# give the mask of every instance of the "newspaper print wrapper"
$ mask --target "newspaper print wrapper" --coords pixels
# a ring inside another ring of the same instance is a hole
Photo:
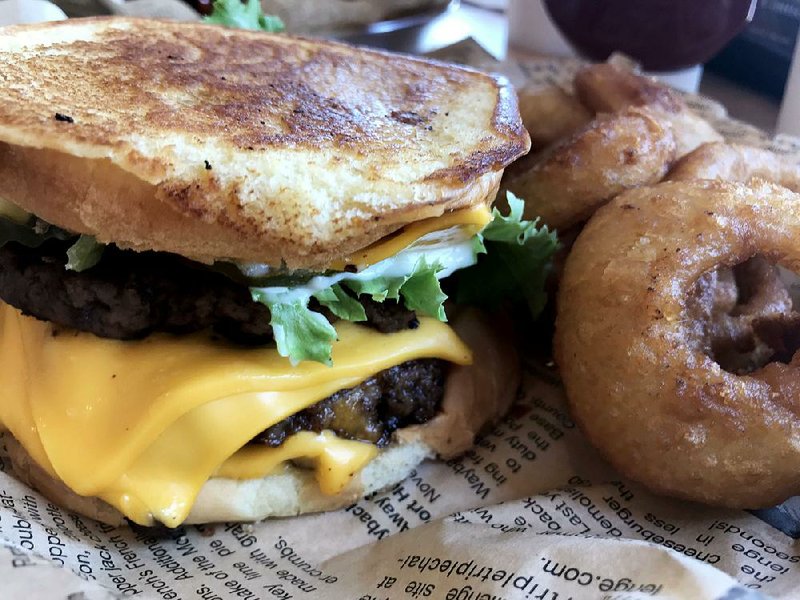
[[[454,600],[523,599],[527,600],[630,599],[754,600],[760,598],[797,598],[800,594],[800,500],[789,500],[780,507],[755,513],[717,509],[655,496],[617,475],[585,441],[568,414],[562,391],[550,368],[528,360],[518,400],[508,416],[484,434],[465,455],[445,462],[426,461],[404,481],[335,512],[249,524],[221,524],[156,530],[133,527],[113,528],[66,511],[15,480],[0,437],[0,588],[3,598],[57,598],[87,600],[118,598],[297,599],[347,598],[368,600],[428,598]],[[443,58],[505,73],[517,84],[568,86],[577,63],[563,60],[512,59],[500,64],[492,62],[473,43],[452,46]],[[800,152],[800,142],[786,137],[773,140],[749,126],[729,120],[721,106],[709,100],[692,96],[690,103],[730,139],[787,152]]]

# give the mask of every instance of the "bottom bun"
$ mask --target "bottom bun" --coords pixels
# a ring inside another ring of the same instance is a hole
[[[338,495],[326,495],[321,492],[312,470],[289,465],[279,473],[258,479],[242,480],[211,478],[202,488],[184,524],[192,524],[232,521],[257,521],[273,517],[295,516],[300,514],[333,510],[346,506],[371,492],[386,488],[406,478],[414,468],[425,459],[434,455],[433,451],[422,442],[390,446],[369,463]],[[69,510],[113,526],[123,525],[126,519],[119,511],[98,498],[78,495],[61,482],[47,474],[30,456],[15,439],[7,436],[5,441],[16,477],[54,502]]]
[[[313,470],[291,464],[275,474],[258,479],[240,480],[213,477],[203,486],[185,523],[192,524],[228,521],[257,521],[272,517],[281,517],[332,510],[346,506],[363,496],[387,488],[404,479],[425,459],[435,456],[452,457],[468,449],[481,428],[504,414],[513,403],[520,381],[519,359],[512,344],[513,334],[510,323],[491,319],[476,310],[464,310],[456,316],[452,326],[473,351],[473,365],[453,366],[448,372],[441,412],[431,422],[398,430],[388,448],[383,450],[354,477],[343,491],[335,495],[323,495],[316,481]],[[16,477],[66,509],[114,526],[125,524],[124,515],[98,498],[81,496],[45,472],[10,434],[6,434],[5,441]]]
[[[392,445],[383,451],[356,475],[341,493],[334,495],[324,495],[320,490],[312,470],[289,466],[281,473],[254,480],[211,479],[203,486],[185,524],[229,521],[256,521],[271,517],[294,516],[305,513],[334,510],[348,505],[369,493],[387,488],[404,479],[425,459],[433,456],[433,451],[423,443]]]

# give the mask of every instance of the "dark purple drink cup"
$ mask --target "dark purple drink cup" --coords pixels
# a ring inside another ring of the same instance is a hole
[[[543,0],[554,23],[579,54],[592,60],[605,61],[615,50],[636,59],[646,71],[672,71],[704,63],[723,48],[746,24],[752,17],[756,7],[756,0]]]

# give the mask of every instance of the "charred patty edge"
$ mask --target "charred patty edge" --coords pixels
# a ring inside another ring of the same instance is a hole
[[[301,431],[332,431],[340,438],[369,442],[383,448],[389,444],[393,433],[398,429],[427,422],[440,412],[448,363],[439,359],[416,359],[385,369],[353,387],[339,391],[326,398],[270,427],[254,438],[250,443],[278,447],[290,436]]]

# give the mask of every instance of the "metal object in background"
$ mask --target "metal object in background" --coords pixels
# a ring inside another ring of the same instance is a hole
[[[200,18],[199,14],[181,0],[51,0],[57,5],[70,17],[82,17],[113,14],[140,17],[152,17],[182,20],[195,20]]]
[[[451,21],[452,26],[447,28],[448,20],[460,6],[460,0],[452,0],[446,7],[425,11],[400,18],[373,23],[365,27],[342,29],[328,33],[329,37],[356,44],[415,54],[423,54],[433,49],[459,41],[465,37],[464,32],[459,30],[457,24]]]
[[[432,20],[445,14],[450,11],[455,10],[460,4],[460,0],[452,0],[445,5],[435,8],[424,10],[400,17],[377,22],[361,27],[357,27],[338,30],[336,33],[344,37],[352,35],[379,35],[394,32],[401,30],[421,27],[428,24]]]
[[[77,18],[109,13],[105,6],[97,0],[51,0],[71,18]]]
[[[315,35],[388,50],[416,54],[422,54],[457,42],[468,36],[470,32],[463,22],[453,17],[458,14],[460,0],[451,0],[442,6],[413,13],[397,18],[381,21],[364,26],[340,28],[324,32],[314,32]],[[208,13],[211,0],[55,0],[71,16],[85,16],[91,14],[145,14],[184,19],[198,18],[199,13]]]
[[[110,12],[121,15],[137,17],[142,16],[157,18],[161,18],[174,19],[183,21],[188,20],[195,20],[200,18],[199,14],[184,3],[177,0],[134,0],[130,1],[122,0],[99,0]]]
[[[475,8],[465,4],[462,8],[460,0],[451,0],[435,10],[429,10],[395,19],[381,21],[365,27],[343,29],[311,34],[394,51],[416,54],[424,54],[459,42],[471,36],[475,37],[496,56],[501,56],[505,48],[505,18],[502,13]],[[105,14],[134,14],[138,15],[157,14],[163,17],[185,20],[200,18],[200,14],[191,8],[190,4],[182,0],[53,0],[71,17]]]

